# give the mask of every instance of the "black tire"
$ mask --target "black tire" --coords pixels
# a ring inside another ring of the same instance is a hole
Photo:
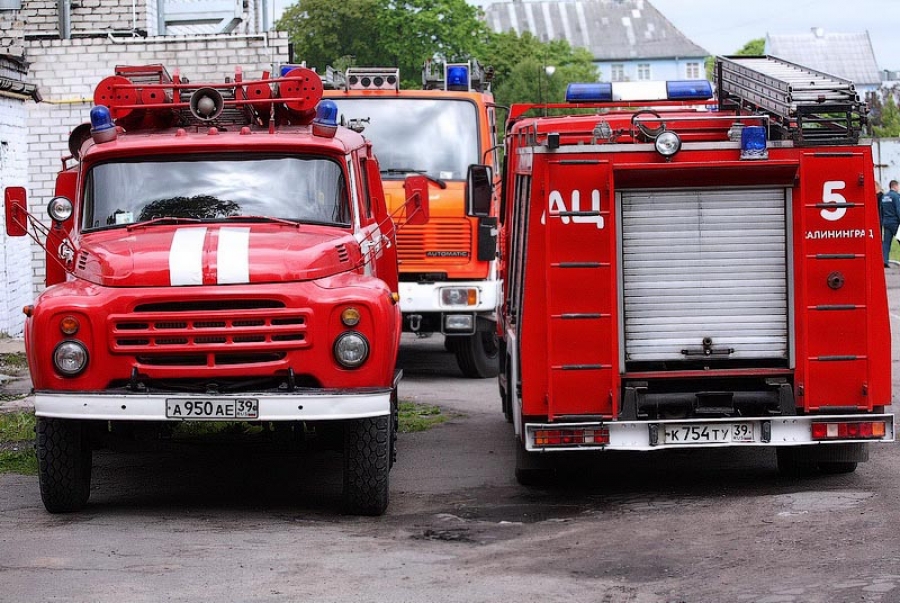
[[[546,454],[526,451],[523,441],[518,440],[516,450],[516,459],[515,476],[518,483],[523,486],[532,487],[541,487],[551,485],[554,480],[555,474],[553,460]]]
[[[815,466],[808,461],[804,450],[792,447],[778,447],[776,451],[777,471],[782,478],[791,479],[797,479],[809,472]]]
[[[479,331],[470,336],[455,337],[458,341],[451,344],[456,355],[458,365],[465,377],[470,378],[489,378],[496,377],[499,373],[499,352],[498,337],[494,331]]]
[[[851,461],[839,461],[835,462],[820,462],[818,465],[820,472],[824,474],[833,475],[853,473],[857,469],[858,463]]]
[[[501,401],[501,406],[505,419],[509,424],[514,422],[512,397],[511,390],[511,380],[507,371],[505,388],[501,386],[499,390]]]
[[[345,421],[345,428],[343,486],[343,502],[344,512],[348,514],[374,516],[381,515],[386,511],[389,501],[389,484],[391,427],[392,417],[388,415],[378,417]]]
[[[37,440],[36,444],[39,469],[39,482],[42,501],[47,511],[51,513],[66,513],[80,510],[85,507],[90,495],[92,452],[84,421],[57,419],[37,417]]]

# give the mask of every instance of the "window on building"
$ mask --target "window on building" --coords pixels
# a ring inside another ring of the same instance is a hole
[[[701,79],[701,67],[700,63],[696,62],[690,62],[686,64],[686,77],[689,79]]]
[[[625,73],[625,69],[624,64],[611,64],[611,81],[626,81]]]
[[[639,63],[637,66],[637,80],[651,80],[651,73],[650,64],[646,63]]]

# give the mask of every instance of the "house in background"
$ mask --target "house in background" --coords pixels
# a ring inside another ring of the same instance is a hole
[[[868,98],[869,94],[878,91],[882,85],[882,73],[879,69],[868,33],[837,33],[827,32],[821,28],[812,28],[809,33],[784,35],[767,34],[765,45],[765,53],[852,81],[861,98]]]
[[[704,79],[706,75],[704,65],[708,52],[691,41],[646,0],[578,0],[524,1],[491,2],[485,9],[486,22],[493,31],[500,33],[512,30],[519,34],[528,31],[541,40],[565,39],[573,47],[584,47],[590,52],[599,71],[601,81],[618,81]]]

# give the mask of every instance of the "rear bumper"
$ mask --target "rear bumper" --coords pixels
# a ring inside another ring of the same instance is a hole
[[[34,398],[35,414],[42,417],[93,420],[166,421],[182,421],[191,419],[167,417],[167,400],[206,402],[227,404],[237,399],[252,399],[258,401],[259,417],[247,419],[226,418],[221,420],[284,421],[320,421],[364,418],[388,415],[391,411],[392,388],[359,390],[319,390],[286,394],[265,394],[243,393],[236,395],[156,394],[115,394],[88,392],[67,393],[51,391],[37,391]]]
[[[692,419],[682,420],[589,422],[591,423],[525,423],[525,448],[530,451],[548,451],[603,450],[643,451],[670,449],[724,447],[769,447],[840,443],[889,442],[894,440],[894,418],[892,414],[814,415],[759,418]],[[836,424],[841,422],[858,423],[884,422],[884,435],[869,437],[829,437],[820,440],[813,437],[813,424]],[[578,433],[590,432],[591,442],[578,442]],[[571,442],[564,442],[566,433],[572,433]],[[564,440],[560,443],[548,444],[548,433],[551,440]]]

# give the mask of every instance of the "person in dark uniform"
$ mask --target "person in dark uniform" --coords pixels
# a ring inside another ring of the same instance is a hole
[[[900,225],[900,185],[897,180],[891,180],[889,184],[889,191],[884,194],[881,200],[880,207],[880,212],[882,223],[883,245],[883,252],[884,266],[889,267],[889,258],[892,242],[896,236]]]

